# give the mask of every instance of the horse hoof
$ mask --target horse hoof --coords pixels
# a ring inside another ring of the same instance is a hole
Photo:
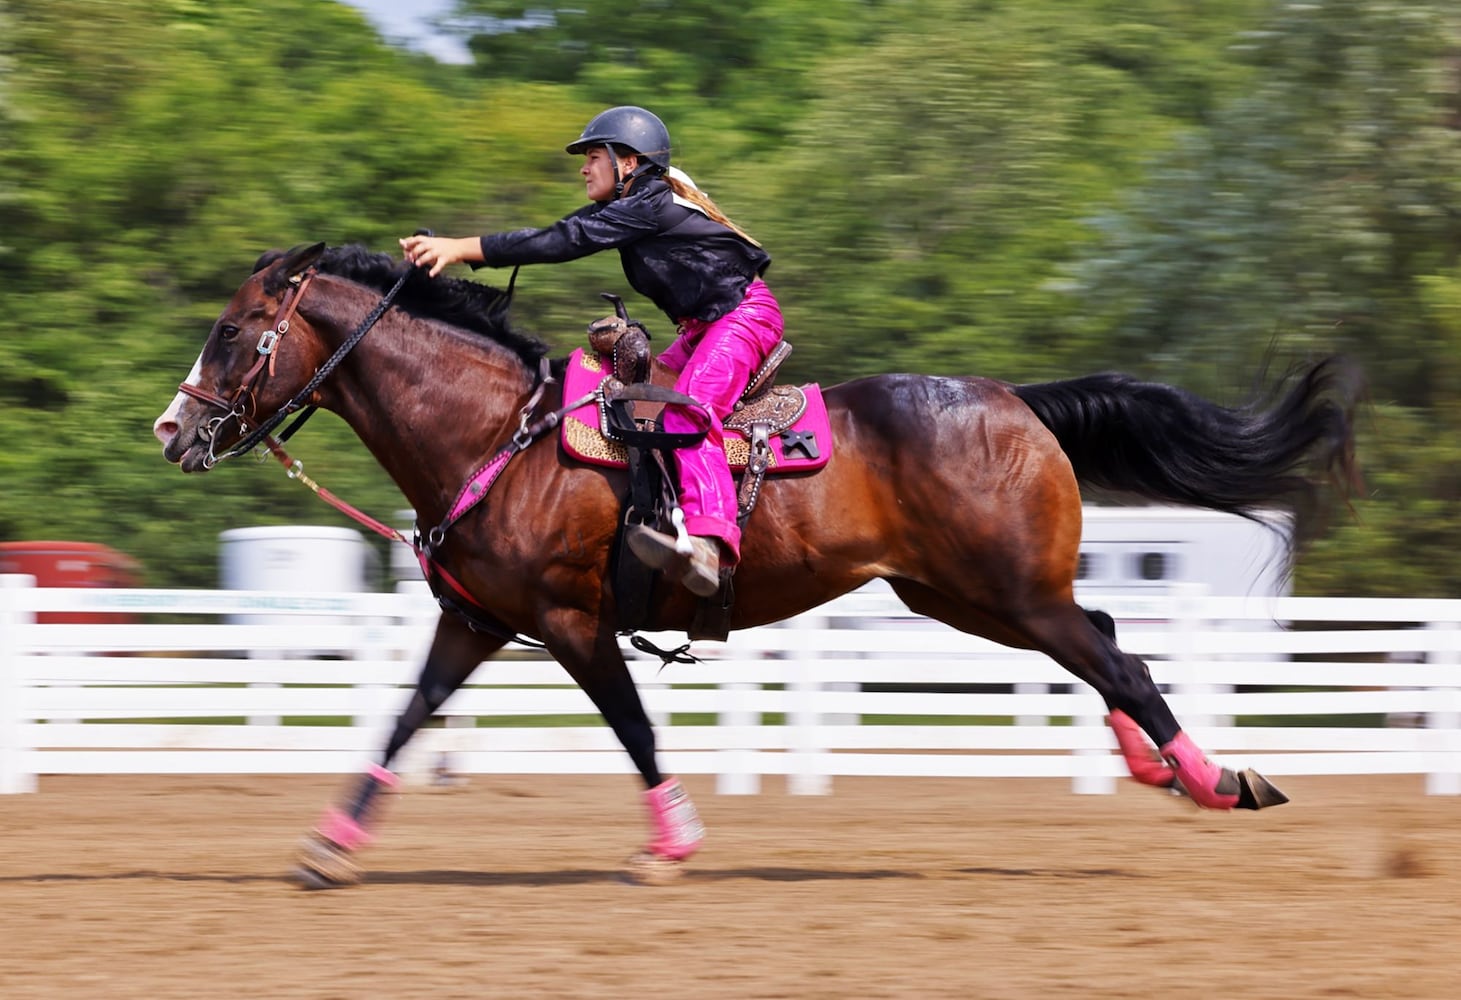
[[[684,876],[683,862],[665,858],[647,851],[642,851],[632,856],[625,865],[624,878],[633,884],[657,886],[670,885]]]
[[[363,876],[360,866],[355,863],[348,852],[332,842],[318,835],[309,835],[303,844],[294,872],[294,879],[303,889],[316,890],[346,887],[360,883]]]
[[[1280,805],[1289,801],[1288,797],[1261,775],[1250,768],[1239,773],[1239,799],[1236,808],[1256,810],[1267,807]]]

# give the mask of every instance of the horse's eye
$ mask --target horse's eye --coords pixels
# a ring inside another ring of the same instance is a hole
[[[221,339],[226,342],[231,342],[236,339],[241,330],[237,326],[225,324],[219,328],[219,334]]]

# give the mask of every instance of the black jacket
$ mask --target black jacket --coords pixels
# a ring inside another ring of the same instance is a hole
[[[716,320],[740,304],[748,284],[770,265],[769,255],[730,229],[675,201],[669,186],[662,178],[645,175],[636,180],[628,195],[610,202],[591,204],[546,228],[517,230],[480,237],[484,265],[496,267],[568,261],[617,247],[629,285],[655,303],[674,323],[683,319]]]

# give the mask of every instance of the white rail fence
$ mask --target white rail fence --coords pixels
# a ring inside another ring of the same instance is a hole
[[[0,792],[34,791],[38,775],[142,773],[337,773],[357,770],[378,750],[412,688],[437,610],[424,594],[37,589],[27,577],[0,577]],[[834,775],[1068,777],[1077,793],[1110,792],[1124,771],[1095,694],[1045,657],[1006,649],[913,616],[885,592],[863,591],[780,625],[735,634],[730,643],[695,643],[702,664],[665,666],[630,650],[631,667],[658,731],[663,766],[673,774],[715,774],[722,793],[755,793],[764,776],[783,776],[793,793],[826,793]],[[1271,775],[1417,773],[1431,794],[1461,794],[1461,601],[1286,598],[1257,600],[1127,595],[1084,599],[1116,616],[1122,647],[1147,659],[1179,719],[1212,756]],[[555,663],[523,650],[486,663],[444,707],[445,726],[422,731],[400,767],[422,775],[444,760],[456,773],[606,773],[631,771],[628,760],[585,696]],[[92,621],[47,622],[58,613]],[[652,637],[668,646],[682,636]]]

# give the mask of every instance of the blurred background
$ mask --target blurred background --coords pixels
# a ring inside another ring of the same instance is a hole
[[[830,383],[892,369],[981,374],[1013,381],[1051,380],[1115,367],[1238,405],[1293,361],[1338,351],[1357,357],[1371,378],[1372,404],[1360,430],[1366,493],[1299,562],[1295,593],[1461,597],[1461,32],[1455,0],[1216,0],[742,0],[732,11],[708,0],[520,5],[496,0],[249,0],[0,0],[0,542],[75,538],[114,547],[146,586],[216,586],[221,531],[297,523],[350,525],[274,469],[232,462],[204,477],[185,477],[164,463],[150,428],[192,363],[212,322],[262,250],[321,240],[396,252],[395,238],[423,226],[452,236],[549,223],[583,202],[577,161],[562,149],[601,108],[627,102],[653,108],[672,130],[675,160],[774,255],[769,278],[786,311],[791,377]],[[515,323],[567,352],[603,309],[599,291],[621,292],[664,344],[672,331],[647,302],[630,294],[613,253],[522,272]],[[328,488],[381,517],[403,506],[398,493],[341,423],[321,415],[292,448]]]

